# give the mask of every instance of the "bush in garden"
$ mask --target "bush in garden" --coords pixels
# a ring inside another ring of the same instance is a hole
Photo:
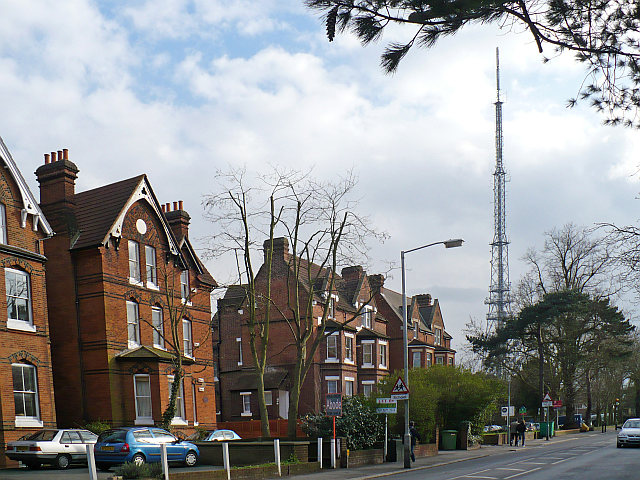
[[[127,462],[115,469],[114,475],[123,477],[123,479],[159,479],[163,478],[162,467],[160,463],[147,463],[140,465],[131,462]]]

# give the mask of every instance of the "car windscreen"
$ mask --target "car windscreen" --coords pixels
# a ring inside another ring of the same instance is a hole
[[[98,443],[125,443],[126,436],[127,432],[126,430],[110,430],[102,433],[98,438]]]
[[[26,440],[35,441],[50,441],[54,438],[58,431],[59,430],[42,430],[32,435],[27,437]]]
[[[640,420],[629,420],[624,424],[623,428],[640,428]]]

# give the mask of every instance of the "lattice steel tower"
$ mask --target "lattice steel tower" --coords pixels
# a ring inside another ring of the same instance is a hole
[[[495,329],[511,316],[511,303],[508,260],[508,242],[506,234],[505,191],[506,174],[503,165],[502,103],[500,89],[499,51],[496,47],[496,69],[497,99],[495,103],[496,119],[496,132],[495,136],[496,152],[496,166],[494,174],[494,237],[491,245],[492,249],[491,268],[491,282],[489,290],[489,297],[485,303],[489,305],[487,320],[491,329]]]

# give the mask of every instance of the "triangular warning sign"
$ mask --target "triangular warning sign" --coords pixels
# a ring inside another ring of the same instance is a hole
[[[543,401],[552,401],[552,399],[549,394],[548,392],[547,395],[546,393],[543,399]]]
[[[408,394],[409,392],[408,388],[402,379],[399,376],[391,392],[392,396],[394,394]]]

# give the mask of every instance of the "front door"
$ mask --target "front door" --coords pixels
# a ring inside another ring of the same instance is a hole
[[[284,419],[288,419],[289,398],[288,391],[278,390],[279,400],[279,417]]]

